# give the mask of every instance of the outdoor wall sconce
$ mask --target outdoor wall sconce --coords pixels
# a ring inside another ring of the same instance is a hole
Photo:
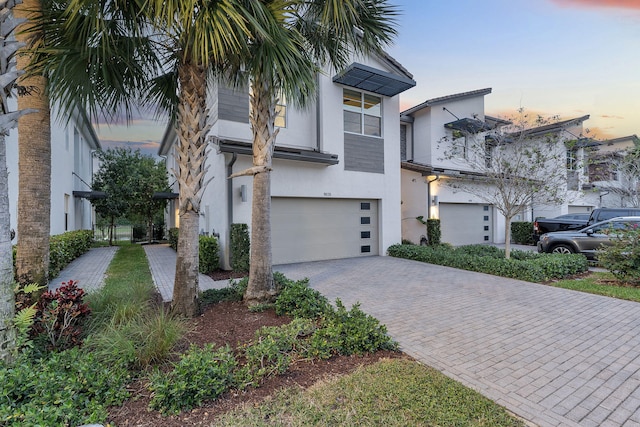
[[[436,195],[432,197],[432,205],[434,205],[434,206],[439,204],[439,199],[437,195]]]
[[[240,186],[240,195],[242,203],[247,201],[247,191],[246,184],[245,186],[244,184]]]

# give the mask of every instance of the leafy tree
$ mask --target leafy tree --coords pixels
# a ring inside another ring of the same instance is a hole
[[[505,217],[505,257],[510,258],[511,220],[534,200],[541,205],[552,205],[561,203],[567,198],[567,179],[566,158],[568,149],[575,148],[576,141],[566,141],[563,132],[564,127],[558,122],[538,116],[532,120],[521,108],[510,126],[479,133],[454,130],[451,137],[445,137],[441,143],[447,147],[443,151],[446,159],[476,173],[477,179],[451,178],[443,180],[444,184],[456,190],[467,192],[494,206]]]
[[[102,191],[106,193],[106,198],[91,200],[97,213],[109,220],[109,245],[113,244],[113,232],[118,218],[125,216],[130,219],[136,215],[144,218],[150,230],[149,239],[152,238],[152,225],[154,215],[165,207],[167,201],[153,199],[154,193],[165,190],[168,186],[167,173],[163,163],[157,162],[151,157],[142,155],[139,150],[134,151],[124,148],[117,148],[98,152],[97,156],[101,164],[99,169],[94,176],[93,189],[97,191]]]
[[[640,145],[636,145],[628,149],[600,155],[596,154],[590,159],[589,170],[591,182],[596,181],[597,188],[610,192],[619,196],[624,203],[633,207],[640,207]],[[613,171],[619,175],[617,180],[613,180]],[[615,171],[611,169],[615,167]]]
[[[0,361],[10,362],[14,353],[16,338],[16,333],[12,323],[14,318],[15,310],[15,299],[13,277],[12,252],[10,225],[10,216],[6,145],[5,139],[11,129],[16,128],[18,119],[32,110],[10,111],[7,99],[14,93],[16,80],[21,73],[16,67],[15,53],[23,44],[14,40],[12,36],[18,22],[13,18],[12,10],[21,0],[9,0],[0,3],[0,26],[4,35],[0,40],[0,55],[3,59],[0,63],[0,204]]]
[[[351,54],[368,54],[377,51],[395,37],[394,19],[398,11],[385,0],[359,0],[327,1],[323,0],[293,1],[259,1],[263,8],[252,11],[264,14],[266,23],[265,28],[269,37],[255,37],[249,45],[248,53],[243,51],[231,56],[229,72],[239,86],[250,82],[250,121],[253,134],[253,166],[232,176],[253,175],[251,259],[249,281],[245,296],[246,304],[253,305],[273,300],[277,291],[273,280],[270,214],[271,203],[270,176],[272,168],[272,156],[278,131],[275,127],[276,107],[279,96],[284,95],[287,102],[300,107],[308,105],[316,93],[316,74],[326,65],[339,69],[347,65]]]

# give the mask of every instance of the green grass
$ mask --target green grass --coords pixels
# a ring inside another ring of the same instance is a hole
[[[246,405],[241,409],[224,415],[216,421],[215,426],[334,426],[338,425],[359,426],[372,426],[376,425],[393,426],[525,426],[522,422],[508,414],[506,410],[478,393],[452,380],[435,370],[413,361],[396,359],[382,361],[358,370],[353,374],[321,382],[306,390],[295,388],[285,389],[258,406]]]
[[[611,273],[597,272],[585,278],[558,281],[549,283],[552,286],[589,293],[599,295],[637,302],[640,302],[640,288],[601,284],[597,280],[615,280],[615,278]]]

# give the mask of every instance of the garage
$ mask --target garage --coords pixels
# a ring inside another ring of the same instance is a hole
[[[271,211],[273,263],[277,264],[378,255],[378,200],[297,198],[273,197]]]
[[[442,242],[450,243],[455,246],[470,244],[488,243],[493,242],[493,210],[491,205],[481,204],[451,203],[439,203],[439,216],[441,220],[441,224]]]

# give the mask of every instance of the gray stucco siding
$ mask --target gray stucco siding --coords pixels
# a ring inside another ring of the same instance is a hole
[[[384,139],[348,133],[344,133],[344,164],[345,170],[378,173],[384,173]]]
[[[237,92],[232,89],[222,86],[220,86],[218,90],[218,118],[222,120],[226,120],[244,123],[249,123],[249,96],[248,92]]]

